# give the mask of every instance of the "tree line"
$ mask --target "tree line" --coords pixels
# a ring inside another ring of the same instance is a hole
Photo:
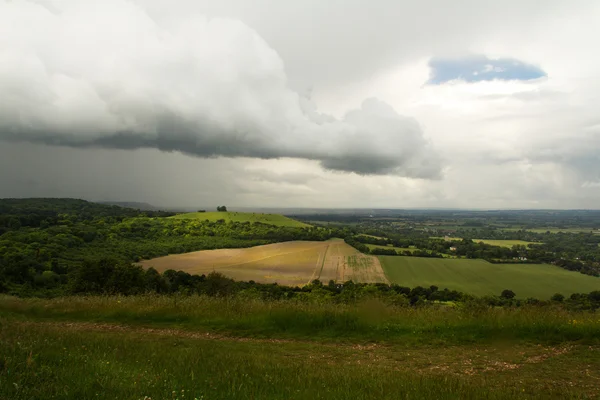
[[[241,296],[265,300],[274,300],[295,299],[300,301],[352,303],[371,297],[376,297],[396,306],[423,306],[429,304],[447,303],[476,305],[484,307],[518,307],[526,304],[539,306],[558,305],[575,310],[596,310],[600,308],[600,291],[584,294],[578,293],[567,297],[556,293],[549,301],[532,298],[524,299],[516,299],[516,294],[508,288],[496,296],[488,296],[478,297],[445,288],[441,290],[436,286],[410,288],[395,284],[390,285],[382,283],[368,284],[349,281],[341,283],[332,281],[325,283],[316,280],[302,287],[285,286],[276,284],[265,284],[252,281],[236,281],[216,272],[205,275],[193,275],[182,271],[168,270],[161,274],[152,268],[145,270],[138,265],[124,263],[109,259],[85,260],[80,266],[71,270],[64,279],[46,280],[40,283],[44,287],[22,286],[16,294],[23,296],[105,295],[134,295],[152,293],[171,295],[200,295],[220,297]],[[7,291],[6,287],[0,285],[0,291]]]

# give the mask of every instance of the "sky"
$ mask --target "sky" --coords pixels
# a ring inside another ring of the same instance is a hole
[[[163,207],[211,207],[221,204],[236,207],[556,209],[600,209],[600,52],[596,51],[600,28],[600,1],[524,0],[486,1],[320,0],[105,0],[99,3],[76,0],[0,0],[0,197],[72,197],[98,201],[140,201]]]

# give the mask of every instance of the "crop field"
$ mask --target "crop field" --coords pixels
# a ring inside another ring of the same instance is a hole
[[[380,264],[379,260],[377,257],[365,255],[361,253],[357,253],[345,258],[346,263],[345,268],[346,273],[342,281],[346,281],[351,280],[355,282],[369,282],[388,283],[387,279]]]
[[[446,288],[476,295],[498,295],[505,289],[509,289],[515,292],[518,298],[534,297],[540,299],[549,299],[553,294],[558,293],[569,295],[573,293],[585,293],[600,289],[600,278],[569,271],[547,264],[493,264],[483,260],[461,259],[446,259],[394,256],[379,256],[384,272],[390,282],[410,287],[436,285],[441,289]]]
[[[202,220],[217,221],[222,219],[226,221],[241,222],[257,222],[270,225],[292,227],[311,227],[309,225],[278,214],[248,213],[250,212],[195,212],[191,213],[179,214],[169,218],[180,219],[197,219]]]
[[[160,272],[170,269],[181,270],[191,274],[208,274],[214,270],[237,280],[252,280],[265,283],[276,282],[280,284],[301,286],[317,278],[326,284],[330,279],[340,283],[349,280],[360,282],[387,282],[378,258],[362,254],[339,239],[324,242],[312,241],[293,241],[239,249],[230,249],[208,250],[166,256],[140,262],[145,268],[153,267]]]

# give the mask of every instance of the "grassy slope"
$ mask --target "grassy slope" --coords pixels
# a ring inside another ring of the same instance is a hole
[[[386,246],[371,244],[366,244],[366,246],[370,249],[393,249],[400,252],[407,251],[413,252],[418,250],[420,250],[415,247],[411,248],[405,248],[390,246]]]
[[[532,399],[595,398],[600,392],[597,382],[600,377],[600,322],[595,315],[534,308],[512,309],[489,309],[475,313],[466,309],[394,308],[371,302],[357,306],[279,302],[268,303],[245,299],[215,299],[192,297],[80,297],[52,300],[0,298],[0,399],[90,399],[95,398],[142,399],[146,396],[156,399],[441,399]]]
[[[182,219],[196,219],[214,221],[222,219],[235,222],[258,222],[277,226],[296,227],[309,227],[310,225],[306,224],[278,214],[246,213],[248,212],[194,212],[175,215],[175,216],[169,218]]]
[[[575,292],[589,292],[595,290],[600,290],[600,278],[569,271],[550,265],[508,264],[492,264],[482,260],[454,259],[441,259],[410,257],[379,256],[381,263],[390,282],[410,287],[435,285],[441,288],[447,288],[477,295],[499,295],[503,289],[513,290],[519,298],[535,297],[541,299],[548,299],[554,292],[569,295]]]

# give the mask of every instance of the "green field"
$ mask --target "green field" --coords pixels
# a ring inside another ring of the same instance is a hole
[[[385,246],[369,244],[366,244],[367,247],[372,250],[373,249],[394,249],[400,254],[405,251],[408,251],[412,253],[421,250],[417,248],[413,246],[413,247],[406,248],[390,246]],[[457,256],[456,255],[441,253],[442,257],[447,258],[457,258]],[[431,250],[426,252],[431,253]]]
[[[370,249],[393,249],[397,251],[398,252],[408,251],[413,252],[419,250],[415,247],[409,248],[405,248],[390,246],[386,246],[371,244],[364,244]]]
[[[214,221],[221,220],[236,222],[257,222],[276,226],[295,227],[310,227],[310,225],[306,224],[278,214],[248,213],[250,212],[194,212],[192,213],[179,214],[169,218],[180,219],[194,219]]]
[[[380,236],[376,236],[367,234],[358,234],[360,235],[356,235],[359,236],[370,238],[381,239],[387,239],[385,238]]]
[[[393,256],[379,256],[383,269],[390,282],[410,287],[437,285],[440,289],[446,288],[476,295],[498,295],[505,289],[513,290],[519,298],[534,297],[540,299],[549,299],[553,294],[558,293],[565,295],[600,290],[600,278],[584,275],[577,272],[568,271],[552,265],[540,264],[492,264],[483,260],[457,259],[445,259]]]
[[[526,246],[526,247],[530,244],[539,244],[539,243],[520,240],[504,240],[484,239],[473,239],[473,242],[479,243],[480,242],[490,245],[502,247],[506,247],[510,248],[516,245]]]

